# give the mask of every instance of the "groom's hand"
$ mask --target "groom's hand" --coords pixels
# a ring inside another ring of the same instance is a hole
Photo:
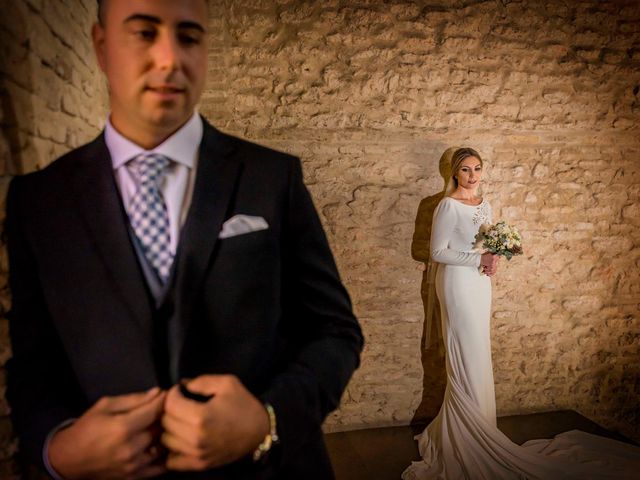
[[[262,403],[245,388],[238,378],[232,375],[203,375],[184,384],[190,392],[213,397],[204,403],[183,397],[177,384],[167,394],[162,424],[164,432],[160,440],[169,451],[167,467],[172,470],[204,470],[228,464],[253,452],[269,432],[269,417]]]
[[[57,431],[49,443],[48,451],[50,464],[59,475],[66,479],[82,478],[101,479],[134,479],[154,477],[165,472],[165,466],[160,463],[158,443],[159,432],[158,423],[163,408],[165,393],[155,388],[149,391],[118,396],[104,397],[99,400],[70,426]]]

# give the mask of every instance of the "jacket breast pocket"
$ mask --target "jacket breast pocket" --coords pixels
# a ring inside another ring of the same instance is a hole
[[[218,240],[219,244],[218,255],[231,255],[267,252],[272,252],[276,246],[277,242],[271,229],[266,229],[233,236]]]

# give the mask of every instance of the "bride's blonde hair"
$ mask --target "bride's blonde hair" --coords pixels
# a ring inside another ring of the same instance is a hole
[[[451,154],[450,167],[450,176],[445,189],[445,197],[450,195],[458,188],[458,182],[456,177],[462,163],[466,159],[470,157],[475,157],[480,161],[480,165],[483,166],[483,160],[477,151],[469,147],[464,147],[462,148],[458,148]],[[447,154],[452,149],[448,149],[443,156]]]

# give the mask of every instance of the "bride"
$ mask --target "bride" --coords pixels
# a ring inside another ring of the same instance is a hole
[[[442,334],[446,355],[447,384],[442,406],[437,416],[417,438],[422,461],[412,463],[401,476],[405,480],[441,479],[445,480],[558,479],[576,479],[633,478],[640,469],[640,448],[575,430],[561,434],[550,440],[532,440],[520,446],[512,442],[497,428],[495,396],[490,343],[491,277],[497,272],[498,258],[494,254],[474,251],[473,244],[480,225],[492,222],[492,210],[487,200],[478,196],[483,170],[483,162],[478,152],[470,148],[461,148],[454,151],[451,160],[451,176],[443,198],[435,209],[431,234],[431,259],[439,264],[435,278],[436,291],[441,307]]]

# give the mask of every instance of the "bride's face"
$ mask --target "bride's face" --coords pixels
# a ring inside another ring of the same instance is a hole
[[[475,157],[469,157],[462,161],[460,168],[458,169],[457,176],[458,186],[467,190],[476,190],[480,184],[482,175],[482,165],[480,160]]]

